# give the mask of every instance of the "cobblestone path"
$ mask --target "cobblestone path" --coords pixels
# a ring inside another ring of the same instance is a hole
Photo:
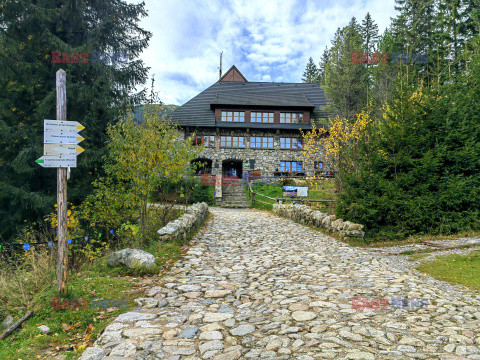
[[[149,290],[143,298],[137,300],[141,309],[121,315],[106,329],[94,348],[87,349],[82,359],[209,359],[221,360],[242,359],[480,359],[480,314],[479,297],[475,294],[449,293],[433,285],[422,276],[405,269],[396,269],[381,256],[361,249],[353,248],[309,228],[264,212],[253,210],[235,210],[212,208],[213,217],[194,239],[195,245],[190,248],[186,257],[175,265],[169,278],[163,278],[162,285]]]

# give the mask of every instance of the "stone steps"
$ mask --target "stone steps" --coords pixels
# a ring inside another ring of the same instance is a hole
[[[245,196],[246,199],[246,195],[244,194],[222,194],[222,198],[225,199],[230,199],[243,198]]]
[[[240,185],[241,186],[232,186],[228,187],[226,186],[222,188],[222,198],[219,205],[225,208],[246,208],[250,207],[250,204],[245,193],[244,187]]]
[[[248,208],[251,206],[248,203],[246,204],[227,203],[226,203],[220,205],[222,206],[220,207],[225,208]]]
[[[235,187],[227,190],[223,189],[222,193],[229,194],[243,194],[245,192],[243,187]]]

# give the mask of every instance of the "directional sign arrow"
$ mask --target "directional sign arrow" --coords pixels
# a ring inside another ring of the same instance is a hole
[[[44,133],[44,144],[70,144],[75,145],[79,143],[84,140],[84,138],[75,133],[65,132],[67,133],[59,132],[49,131]]]
[[[44,144],[44,152],[43,154],[47,156],[76,156],[84,151],[84,149],[77,145],[65,144]]]
[[[77,166],[77,160],[76,156],[70,157],[47,156],[43,156],[35,161],[41,166],[47,168],[66,168],[68,167],[73,168]]]
[[[85,129],[85,127],[79,123],[74,121],[49,120],[44,120],[44,131],[67,132],[76,133],[84,129]]]

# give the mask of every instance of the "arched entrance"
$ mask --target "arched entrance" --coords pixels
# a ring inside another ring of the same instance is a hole
[[[222,174],[223,176],[232,177],[242,178],[243,172],[243,164],[241,160],[233,159],[222,160]]]
[[[196,175],[207,174],[211,174],[212,170],[212,160],[205,158],[197,158],[191,161],[192,164],[195,168]]]

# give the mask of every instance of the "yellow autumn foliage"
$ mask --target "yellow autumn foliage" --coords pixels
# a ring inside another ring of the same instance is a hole
[[[147,213],[147,204],[148,198],[155,190],[162,181],[178,182],[188,174],[191,169],[190,163],[202,149],[192,146],[192,137],[184,139],[182,133],[172,124],[160,115],[154,106],[145,106],[142,122],[138,123],[130,112],[123,120],[108,128],[109,141],[108,146],[109,155],[105,167],[106,176],[94,182],[95,192],[84,201],[84,215],[92,225],[109,224],[109,226],[119,225],[127,212],[131,216],[137,212],[133,209],[138,209],[142,222]]]
[[[78,227],[79,223],[78,213],[76,210],[75,206],[70,203],[68,203],[67,218],[67,228],[70,229],[74,229]],[[46,216],[45,219],[46,222],[49,223],[52,228],[56,228],[58,226],[57,213],[57,203],[53,206],[55,207],[55,211]]]
[[[319,161],[327,164],[330,169],[337,169],[341,156],[347,152],[352,150],[363,135],[368,124],[372,121],[367,112],[363,111],[357,115],[356,119],[352,122],[344,118],[337,117],[328,120],[328,131],[324,128],[317,128],[313,123],[311,131],[305,132],[302,131],[303,141],[303,148],[300,156],[301,160],[308,164],[315,161]]]

